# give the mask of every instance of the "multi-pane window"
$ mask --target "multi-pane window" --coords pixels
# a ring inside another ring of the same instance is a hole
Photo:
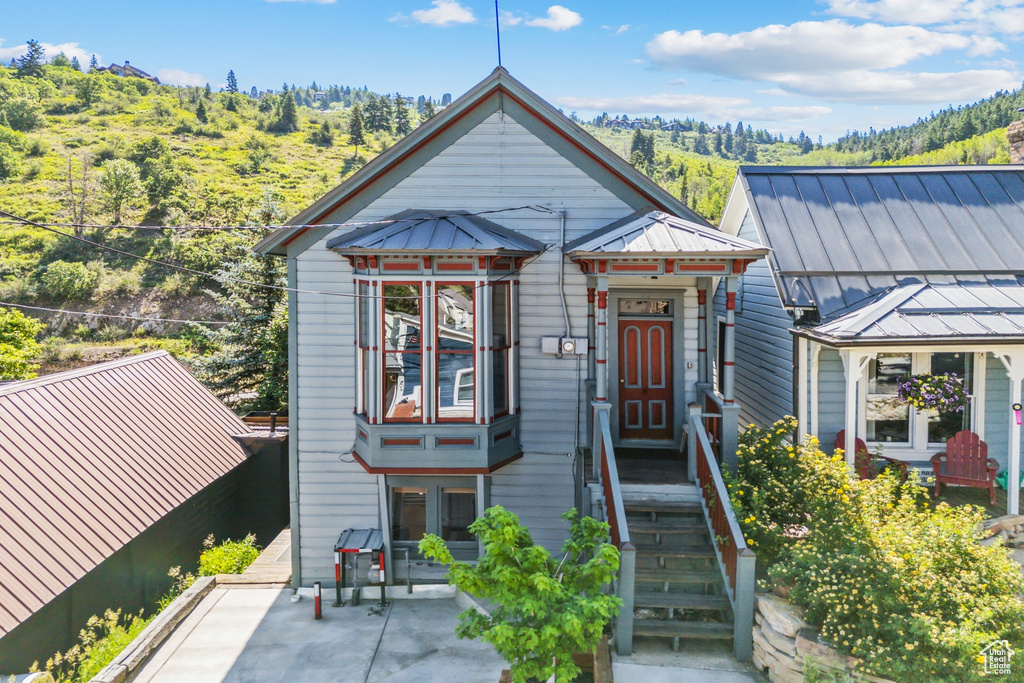
[[[393,546],[414,549],[425,534],[435,534],[444,539],[458,559],[471,559],[477,557],[478,543],[468,528],[477,518],[477,492],[472,478],[458,477],[437,477],[389,476],[391,532]]]
[[[421,292],[423,287],[418,283],[390,283],[383,286],[382,350],[384,375],[383,414],[385,421],[418,421],[422,415],[422,331],[423,325]]]
[[[509,282],[497,282],[491,286],[491,303],[492,377],[494,416],[509,414],[509,382],[512,345],[511,332],[511,297]]]
[[[868,364],[865,410],[866,435],[869,442],[924,448],[942,445],[958,431],[971,428],[973,416],[971,403],[961,412],[942,413],[932,410],[916,410],[898,398],[898,385],[911,375],[926,373],[937,375],[955,375],[962,381],[968,393],[973,394],[975,390],[974,354],[970,352],[911,353],[907,352],[878,353]]]

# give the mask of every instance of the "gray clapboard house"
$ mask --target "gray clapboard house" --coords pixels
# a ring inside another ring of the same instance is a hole
[[[850,459],[856,437],[894,459],[925,463],[961,428],[976,432],[989,446],[989,456],[1018,478],[1021,429],[1014,413],[1024,377],[1024,168],[1017,166],[974,167],[816,168],[741,167],[721,222],[722,231],[772,248],[770,257],[751,266],[741,282],[736,304],[736,394],[743,423],[767,424],[789,413],[798,416],[801,434],[814,434],[828,450],[842,430]],[[928,415],[900,403],[895,397],[899,377],[927,372],[963,377],[973,400],[963,414]],[[720,286],[713,311],[717,321],[725,320],[724,289]],[[1010,487],[1008,507],[1018,512],[1017,487]]]
[[[466,527],[489,506],[501,505],[519,514],[537,542],[557,551],[568,529],[559,515],[573,506],[612,518],[614,541],[631,552],[618,474],[630,475],[630,463],[615,461],[613,448],[664,458],[632,470],[636,483],[667,483],[658,472],[673,471],[679,495],[695,501],[694,464],[682,459],[689,407],[709,392],[706,312],[715,276],[735,285],[745,268],[768,250],[718,231],[499,67],[488,78],[371,162],[256,247],[261,253],[286,256],[290,287],[290,397],[293,575],[296,586],[334,585],[333,544],[345,528],[382,529],[387,551],[397,558],[427,532],[439,533],[464,557],[475,558],[480,550]],[[711,399],[721,406],[714,440],[735,443],[737,408],[729,391]],[[628,651],[631,627],[624,624],[618,647]],[[401,562],[387,579],[405,578]],[[706,600],[719,610],[724,596]],[[632,577],[622,581],[632,596]]]

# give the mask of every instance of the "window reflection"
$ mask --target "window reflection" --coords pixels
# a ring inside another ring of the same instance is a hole
[[[476,283],[442,283],[437,285],[437,368],[438,420],[472,420],[474,416],[475,400],[475,379],[474,344]]]
[[[955,352],[932,353],[931,360],[931,374],[936,375],[956,375],[963,383],[969,393],[973,387],[974,373],[973,363],[974,353]],[[958,412],[928,414],[928,442],[933,443],[944,443],[959,431],[970,428],[971,422],[971,404],[962,411]]]
[[[908,353],[880,353],[869,363],[866,418],[868,441],[899,442],[905,443],[909,441],[909,407],[899,399],[897,392],[900,381],[912,374],[912,355]]]
[[[421,356],[417,353],[384,353],[385,373],[384,414],[385,418],[400,421],[420,418],[422,414],[421,386],[422,382]]]
[[[421,287],[419,283],[409,284],[385,284],[383,288],[383,327],[382,334],[384,342],[384,419],[393,421],[414,420],[422,418],[422,344]]]
[[[470,542],[475,539],[468,528],[476,518],[476,491],[472,488],[441,488],[441,537],[447,542]]]
[[[426,489],[413,487],[394,487],[392,491],[392,538],[396,541],[419,541],[427,532],[427,508]]]

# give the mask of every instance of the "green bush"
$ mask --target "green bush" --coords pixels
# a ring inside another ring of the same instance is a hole
[[[51,263],[41,276],[41,280],[46,290],[47,295],[56,300],[63,299],[72,300],[85,298],[91,294],[97,285],[98,273],[83,263],[59,260]]]
[[[99,283],[95,290],[95,298],[102,299],[118,295],[136,295],[140,293],[142,286],[143,273],[142,268],[137,267],[130,270],[104,270],[99,279]]]
[[[17,152],[9,145],[5,143],[0,143],[0,181],[8,180],[15,177],[20,174],[22,163],[21,155]]]
[[[770,518],[775,513],[776,525],[763,523],[749,506],[758,496],[733,494],[743,532],[781,549],[769,573],[775,583],[790,587],[790,598],[805,609],[808,620],[819,627],[822,635],[841,652],[863,660],[863,672],[896,680],[981,680],[981,670],[976,659],[980,650],[995,639],[1017,639],[1024,609],[1019,595],[1024,588],[1020,570],[1002,546],[981,546],[977,536],[984,510],[969,506],[929,505],[928,494],[914,473],[903,483],[896,472],[888,472],[873,480],[854,480],[842,455],[826,455],[812,439],[793,450],[796,467],[786,467],[791,447],[763,430],[755,447],[740,450],[740,459],[761,460],[783,466],[771,487],[801,489],[803,495],[785,500],[786,512],[773,513],[768,504],[758,509]],[[807,520],[796,534],[785,524],[794,518]],[[775,432],[793,426],[788,419],[776,425]],[[745,469],[756,471],[759,465],[747,465]]]
[[[50,672],[59,683],[87,683],[117,656],[121,651],[135,639],[150,622],[153,617],[143,618],[141,611],[138,615],[129,615],[122,619],[120,610],[107,610],[102,618],[95,615],[89,618],[85,628],[80,631],[79,636],[80,643],[75,645],[65,653],[58,653],[46,663],[46,671]]]
[[[198,576],[213,576],[217,574],[240,574],[258,557],[260,549],[256,544],[254,534],[250,534],[240,541],[226,540],[219,545],[215,545],[215,539],[211,534],[204,542],[205,551],[200,555]]]

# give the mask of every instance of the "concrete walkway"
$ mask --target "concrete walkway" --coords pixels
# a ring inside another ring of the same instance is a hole
[[[362,607],[333,608],[325,598],[322,621],[314,621],[312,599],[292,602],[291,590],[238,588],[216,588],[178,627],[133,679],[137,683],[200,683],[284,681],[362,683],[392,683],[411,681],[418,683],[452,683],[457,680],[497,683],[505,662],[486,643],[456,639],[454,632],[461,609],[453,599],[417,600],[396,600],[383,617],[367,615],[372,599],[365,597]]]

